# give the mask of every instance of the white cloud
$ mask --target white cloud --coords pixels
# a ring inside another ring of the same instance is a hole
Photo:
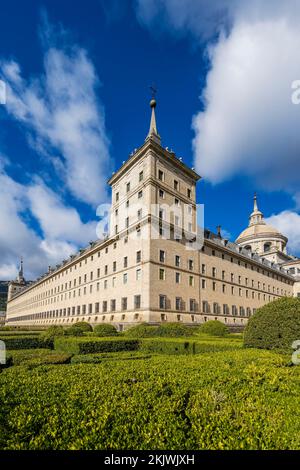
[[[47,270],[48,265],[54,265],[68,257],[77,250],[79,246],[84,246],[92,239],[96,239],[96,222],[83,223],[75,209],[70,207],[64,206],[59,196],[46,187],[40,179],[28,185],[19,184],[5,172],[4,160],[0,159],[0,248],[0,279],[9,279],[14,278],[17,271],[17,267],[21,254],[24,258],[25,270],[27,279],[33,279],[38,275]],[[31,228],[32,220],[41,227],[41,234]]]
[[[289,240],[288,245],[290,252],[293,254],[297,253],[300,254],[300,214],[290,210],[286,210],[276,215],[273,215],[266,219],[266,222],[276,228],[282,233],[287,236]]]
[[[247,0],[221,0],[212,2],[188,0],[137,0],[137,10],[139,19],[150,27],[162,23],[174,33],[193,35],[196,45],[208,38],[213,39],[208,48],[208,55],[210,62],[210,70],[207,76],[206,86],[201,97],[204,107],[203,111],[197,113],[193,120],[195,138],[193,144],[196,169],[208,180],[217,183],[242,174],[252,177],[258,187],[295,192],[299,187],[298,177],[300,170],[299,148],[300,140],[299,124],[300,120],[300,106],[293,105],[291,101],[291,85],[294,80],[300,78],[300,31],[298,26],[300,18],[300,2],[296,0],[281,1]]]
[[[25,126],[28,132],[28,140],[35,150],[47,155],[57,171],[59,177],[63,179],[69,191],[78,199],[94,206],[106,200],[106,178],[109,172],[110,161],[109,154],[109,141],[106,131],[104,110],[96,95],[96,89],[99,83],[94,67],[85,50],[74,46],[70,49],[53,47],[48,43],[44,58],[44,74],[26,81],[22,76],[19,64],[14,61],[0,61],[0,70],[6,83],[7,91],[7,100],[6,109],[11,116]]]

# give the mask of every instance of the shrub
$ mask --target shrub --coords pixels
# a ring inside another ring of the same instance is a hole
[[[94,335],[99,337],[116,336],[118,335],[118,333],[116,329],[113,325],[109,324],[102,324],[100,325],[96,325],[94,328]]]
[[[155,332],[155,336],[168,337],[184,337],[191,336],[194,334],[194,330],[192,328],[179,323],[166,323],[158,326],[157,330]]]
[[[66,336],[83,336],[84,334],[84,332],[79,328],[75,326],[71,326],[71,327],[66,328],[64,332]]]
[[[135,350],[139,348],[140,344],[138,340],[131,339],[115,338],[108,339],[96,338],[85,337],[81,338],[56,338],[54,343],[56,350],[66,352],[72,354],[87,354],[92,353],[103,352],[126,351]]]
[[[64,330],[62,326],[58,325],[54,325],[52,326],[51,326],[41,334],[41,338],[45,341],[51,341],[53,342],[55,337],[62,336],[64,335]]]
[[[158,326],[156,326],[150,325],[146,323],[142,323],[142,324],[137,325],[130,328],[124,332],[125,336],[136,338],[153,337],[158,329]]]
[[[199,328],[199,332],[202,333],[208,334],[214,336],[226,336],[229,332],[228,327],[223,323],[217,320],[209,320],[201,325]]]
[[[6,336],[0,337],[0,339],[4,341],[7,350],[20,349],[26,349],[47,348],[53,348],[53,342],[49,340],[43,340],[42,338],[35,336],[18,336]]]
[[[77,328],[78,328],[83,332],[92,332],[93,330],[92,326],[87,322],[81,321],[80,321],[73,324],[72,327]]]
[[[194,343],[190,341],[177,340],[165,339],[147,339],[142,340],[141,348],[143,351],[160,353],[165,354],[193,354],[194,351],[193,348]]]
[[[244,346],[267,349],[280,349],[291,350],[292,342],[300,339],[300,298],[289,298],[285,297],[269,303],[258,309],[254,315],[249,320],[244,332]]]
[[[97,364],[101,363],[105,361],[113,361],[140,360],[149,359],[151,356],[142,352],[132,351],[125,351],[119,352],[96,354],[92,354],[76,355],[72,357],[71,362],[72,364],[85,363]]]
[[[62,364],[69,363],[71,359],[71,355],[67,353],[63,353],[55,351],[44,349],[36,349],[32,350],[18,350],[10,352],[13,361],[13,365],[26,365],[35,366],[47,364]]]

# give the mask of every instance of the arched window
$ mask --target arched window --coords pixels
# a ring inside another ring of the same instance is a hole
[[[252,249],[250,245],[246,245],[244,248],[246,249],[244,250],[252,251]]]
[[[264,252],[269,252],[271,248],[271,244],[272,243],[268,242],[264,244]]]

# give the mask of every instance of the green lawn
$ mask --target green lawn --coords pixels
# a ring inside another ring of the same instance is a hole
[[[290,358],[273,352],[241,349],[241,338],[236,335],[226,339],[205,337],[192,338],[199,343],[198,354],[164,354],[155,352],[135,351],[115,352],[72,357],[72,364],[67,353],[45,350],[10,351],[15,365],[3,370],[0,375],[0,449],[146,449],[300,449],[300,367],[290,367]],[[212,352],[205,352],[209,342],[213,347]]]

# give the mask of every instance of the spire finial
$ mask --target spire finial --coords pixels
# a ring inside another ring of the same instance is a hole
[[[153,84],[150,88],[152,96],[150,103],[150,106],[152,110],[151,114],[151,118],[149,132],[147,137],[146,140],[152,139],[156,141],[159,145],[161,142],[161,140],[157,130],[155,112],[156,105],[156,101],[155,97],[157,91],[154,85]]]
[[[254,208],[253,210],[254,212],[258,211],[257,200],[257,194],[255,191],[254,196]]]
[[[254,199],[253,197],[254,202],[253,211],[250,216],[249,221],[249,226],[254,225],[261,224],[265,224],[264,218],[263,217],[263,213],[258,209],[257,200],[257,194],[255,191],[254,195]]]
[[[221,225],[219,225],[215,228],[217,228],[217,232],[218,238],[222,239],[220,238],[222,238],[221,231]]]

